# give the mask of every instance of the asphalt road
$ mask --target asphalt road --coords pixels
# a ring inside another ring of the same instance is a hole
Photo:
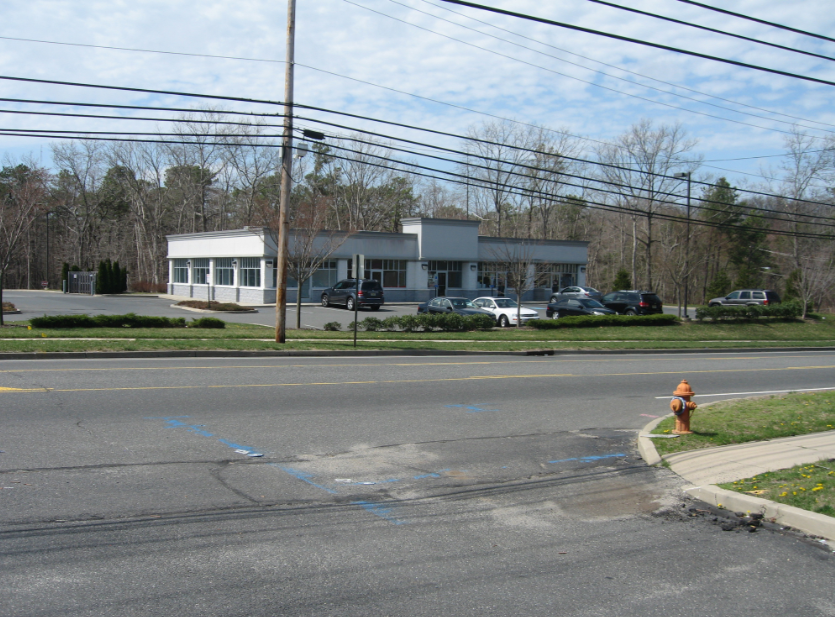
[[[134,313],[144,315],[195,318],[204,315],[171,306],[177,301],[168,298],[146,297],[129,295],[121,296],[90,296],[46,291],[4,290],[4,300],[11,302],[21,310],[20,314],[4,316],[9,321],[25,320],[44,315],[75,314],[119,314]],[[322,329],[325,323],[337,321],[345,330],[354,319],[354,314],[341,307],[323,307],[312,304],[302,304],[301,328]],[[275,305],[257,307],[258,313],[246,314],[217,313],[213,315],[233,323],[252,323],[275,327]],[[416,314],[417,304],[389,304],[376,311],[366,310],[357,311],[359,321],[369,316],[383,318],[394,315]],[[288,306],[287,317],[288,328],[296,328],[296,308],[294,303]],[[539,311],[541,317],[545,318],[545,303],[523,303],[527,307]],[[677,314],[677,307],[664,307],[665,313]],[[691,318],[695,314],[691,306]]]
[[[835,387],[835,352],[781,353],[466,358],[194,359],[95,361],[0,361],[0,500],[1,615],[237,616],[311,615],[674,615],[750,613],[777,615],[835,615],[835,556],[814,543],[773,531],[723,532],[708,513],[681,499],[679,480],[666,469],[645,467],[634,446],[636,431],[654,416],[666,413],[667,398],[682,377],[689,379],[701,402],[766,391]]]

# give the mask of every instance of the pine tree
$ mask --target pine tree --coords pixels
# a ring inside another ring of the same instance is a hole
[[[615,279],[613,283],[613,290],[627,290],[632,288],[631,278],[628,271],[622,268],[616,273]]]
[[[114,294],[122,293],[121,285],[122,279],[121,269],[118,261],[114,261],[113,265],[111,279],[111,293],[116,293]]]

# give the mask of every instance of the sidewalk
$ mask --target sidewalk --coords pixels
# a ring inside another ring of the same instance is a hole
[[[673,471],[689,483],[683,490],[694,498],[729,510],[758,513],[778,524],[789,526],[810,534],[821,536],[835,542],[835,518],[753,496],[719,488],[717,484],[753,477],[763,473],[835,458],[835,431],[820,433],[683,452],[668,455],[663,458]],[[659,418],[644,427],[639,437],[639,449],[644,460],[651,465],[661,462],[651,439],[643,436],[651,431],[663,418]]]

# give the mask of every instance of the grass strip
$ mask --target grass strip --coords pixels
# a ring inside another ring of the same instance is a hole
[[[797,467],[761,474],[755,477],[718,485],[722,488],[752,495],[784,504],[835,517],[835,459]]]
[[[697,408],[691,419],[692,435],[682,435],[675,439],[657,439],[652,442],[661,456],[674,453],[724,445],[766,440],[827,431],[835,429],[835,392],[809,392],[720,401],[702,409]],[[651,432],[655,434],[670,434],[674,426],[674,418],[666,418]]]

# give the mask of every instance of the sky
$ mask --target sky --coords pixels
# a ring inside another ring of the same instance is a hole
[[[779,175],[786,135],[796,123],[818,143],[835,132],[834,87],[749,69],[433,0],[296,0],[295,102],[462,135],[483,123],[504,119],[561,130],[578,137],[586,153],[645,118],[660,126],[680,123],[704,160],[698,176],[706,179],[724,176],[737,186],[755,186]],[[287,4],[263,0],[132,0],[33,0],[4,4],[0,36],[0,75],[282,101],[284,94]],[[811,57],[658,20],[584,0],[483,0],[482,4],[584,27],[835,82],[835,61]],[[0,97],[61,102],[232,109],[276,113],[276,106],[0,80]],[[621,5],[834,58],[835,43],[712,12],[678,0],[612,0]],[[835,16],[830,0],[701,0],[707,4],[818,34],[835,33]],[[148,122],[73,118],[0,113],[0,129],[70,129],[84,131],[154,131],[165,125]],[[302,116],[458,148],[458,140],[343,116],[299,111]],[[0,158],[14,161],[27,154],[51,167],[50,140],[0,134]],[[0,110],[82,111],[65,105],[0,102]],[[172,112],[98,111],[110,115],[172,118]],[[309,120],[297,124],[322,129]]]

